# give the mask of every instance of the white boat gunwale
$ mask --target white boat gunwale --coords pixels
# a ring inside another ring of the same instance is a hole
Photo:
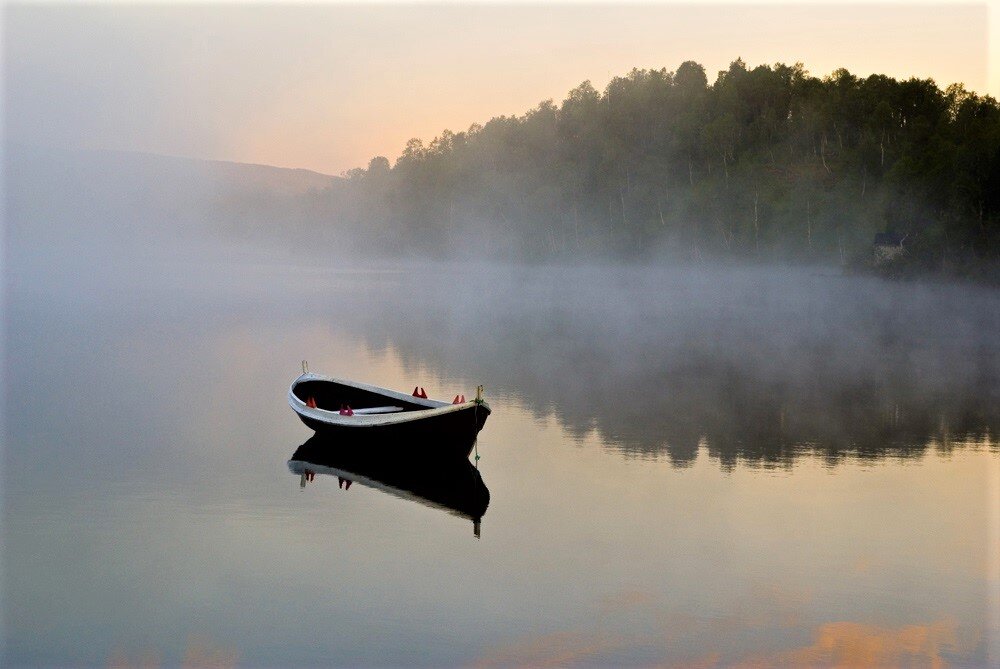
[[[397,391],[359,382],[306,372],[295,379],[289,387],[288,400],[292,409],[301,416],[327,424],[345,427],[368,427],[400,424],[464,410],[476,404],[475,400],[462,403],[454,404],[439,400],[421,398]],[[315,381],[328,382],[346,386],[396,399],[411,404],[424,405],[426,409],[411,410],[388,414],[357,414],[350,416],[340,414],[338,409],[334,411],[310,407],[294,393],[297,385],[307,381]]]

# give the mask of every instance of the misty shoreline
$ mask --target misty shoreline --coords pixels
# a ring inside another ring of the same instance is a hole
[[[80,151],[46,148],[7,143],[4,147],[5,225],[7,257],[16,264],[20,255],[44,262],[46,254],[59,261],[104,263],[127,254],[136,259],[145,256],[194,257],[210,263],[214,247],[223,261],[234,255],[263,262],[307,262],[335,266],[430,265],[436,262],[479,264],[505,263],[523,267],[626,266],[653,269],[667,267],[819,267],[828,276],[869,275],[908,282],[956,282],[1000,286],[1000,263],[966,263],[947,259],[930,266],[913,254],[877,268],[871,262],[871,237],[842,258],[823,258],[772,253],[724,253],[682,240],[652,239],[642,250],[623,253],[614,247],[553,253],[544,250],[549,241],[540,240],[540,253],[516,251],[529,242],[511,231],[504,240],[495,232],[483,233],[483,220],[467,228],[460,219],[445,231],[437,247],[408,246],[405,235],[395,226],[369,226],[359,233],[350,221],[333,216],[329,207],[335,191],[346,187],[350,180],[300,170],[113,151]]]

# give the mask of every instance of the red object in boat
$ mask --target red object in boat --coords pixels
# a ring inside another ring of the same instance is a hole
[[[313,408],[317,408],[317,404],[315,398],[311,396],[308,398],[306,403],[308,407]]]

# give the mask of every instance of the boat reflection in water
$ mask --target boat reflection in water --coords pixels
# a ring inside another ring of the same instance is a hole
[[[345,439],[317,433],[296,449],[288,463],[289,470],[300,477],[300,484],[303,488],[319,474],[337,477],[340,488],[348,488],[355,483],[399,497],[444,510],[454,515],[472,520],[475,537],[480,537],[481,519],[488,507],[490,495],[477,468],[464,458],[456,457],[421,458],[413,456],[386,455],[400,450],[378,438]]]

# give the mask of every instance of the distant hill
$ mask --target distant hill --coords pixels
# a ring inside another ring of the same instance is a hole
[[[305,170],[124,152],[71,150],[9,145],[4,150],[5,224],[8,244],[14,247],[39,247],[72,244],[87,246],[173,242],[237,233],[242,240],[271,236],[277,229],[284,235],[302,219],[295,214],[303,197],[331,188],[340,178]]]
[[[300,168],[290,169],[264,165],[222,161],[193,161],[207,163],[207,170],[221,183],[234,190],[242,190],[261,193],[265,192],[281,195],[301,195],[330,188],[340,178]],[[162,158],[162,156],[149,156],[155,158]]]

